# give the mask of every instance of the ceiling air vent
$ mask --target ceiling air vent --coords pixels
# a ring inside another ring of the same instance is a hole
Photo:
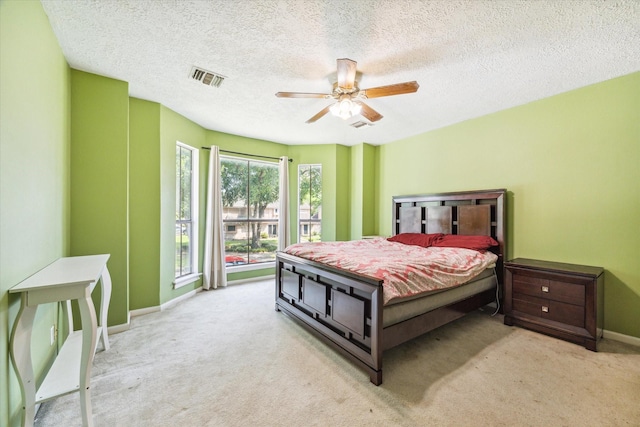
[[[211,71],[208,71],[198,67],[193,66],[189,77],[204,84],[218,88],[222,83],[226,77]]]
[[[355,128],[358,128],[369,125],[370,126],[372,125],[368,123],[363,121],[358,121],[351,124],[349,125]]]

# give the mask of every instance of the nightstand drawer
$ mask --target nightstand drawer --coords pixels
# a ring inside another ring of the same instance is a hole
[[[571,304],[583,306],[585,302],[585,286],[582,284],[577,284],[548,279],[540,276],[536,277],[522,274],[513,274],[513,293],[519,293],[552,300],[564,302]]]
[[[550,320],[582,328],[585,328],[585,307],[526,295],[514,293],[513,298],[513,310],[524,313],[544,319]]]

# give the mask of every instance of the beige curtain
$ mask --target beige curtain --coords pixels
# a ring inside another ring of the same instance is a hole
[[[279,204],[278,231],[278,250],[284,250],[290,243],[290,227],[289,196],[289,161],[288,157],[284,156],[279,158]]]
[[[211,146],[209,163],[206,208],[205,240],[203,274],[203,289],[209,289],[227,285],[226,275],[223,221],[221,187],[220,160],[219,147],[215,146]]]

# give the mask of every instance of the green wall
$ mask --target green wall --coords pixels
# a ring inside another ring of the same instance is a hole
[[[351,152],[350,148],[342,145],[335,145],[335,162],[336,166],[335,173],[335,222],[336,226],[335,235],[335,240],[342,241],[350,240],[351,234],[351,204],[350,200],[351,168]],[[324,202],[331,193],[323,193],[323,215],[324,213]],[[330,182],[333,176],[328,178]]]
[[[110,254],[108,266],[112,281],[112,293],[108,316],[108,325],[126,324],[128,320],[129,282],[128,174],[129,110],[128,83],[76,70],[71,70],[71,241],[70,254],[74,256],[106,253]],[[94,299],[100,296],[99,292],[94,291]]]
[[[376,172],[378,147],[363,143],[351,147],[351,196],[350,194],[351,222],[350,239],[360,239],[362,236],[373,235],[377,233],[377,208],[376,201],[377,189]]]
[[[362,235],[372,235],[377,233],[377,211],[376,207],[377,187],[376,176],[378,147],[367,144],[363,144],[363,171],[362,175],[363,187],[363,195],[362,202],[363,208]]]
[[[8,294],[8,289],[57,259],[69,254],[69,144],[70,96],[69,69],[40,2],[1,1],[0,9],[0,336],[0,426],[14,426],[19,424],[21,403],[18,383],[9,361],[8,344],[10,331],[20,305],[19,298]],[[39,307],[36,317],[32,338],[34,372],[39,382],[57,348],[49,345],[49,328],[57,322],[58,310],[57,303]]]
[[[507,204],[509,250],[508,258],[525,257],[605,267],[605,329],[633,336],[640,337],[640,220],[640,73],[636,73],[381,146],[379,156],[380,189],[378,199],[379,229],[382,234],[391,233],[391,215],[389,203],[393,195],[500,188],[509,190]]]
[[[129,310],[160,306],[160,211],[160,118],[161,104],[130,97],[129,109],[130,119],[129,135],[130,143],[130,161],[129,165],[130,183],[129,189],[130,201],[130,267]]]
[[[274,142],[263,140],[244,137],[226,133],[214,131],[207,131],[206,146],[217,145],[222,150],[226,150],[252,154],[256,155],[274,157],[279,157],[288,155],[290,147],[286,145]],[[226,153],[221,153],[221,155],[227,155],[240,157],[244,156]],[[277,160],[272,161],[277,162]]]
[[[350,186],[350,210],[351,214],[350,235],[351,240],[362,239],[363,219],[363,203],[362,205],[364,187],[363,178],[364,180],[363,147],[364,144],[359,144],[351,147],[351,163]]]

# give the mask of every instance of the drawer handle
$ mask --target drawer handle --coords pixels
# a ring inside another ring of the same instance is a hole
[[[541,288],[542,292],[548,293],[549,291],[549,287],[547,286],[542,286]]]
[[[547,306],[543,306],[541,307],[542,311],[542,312],[547,313],[549,312],[549,307]]]

